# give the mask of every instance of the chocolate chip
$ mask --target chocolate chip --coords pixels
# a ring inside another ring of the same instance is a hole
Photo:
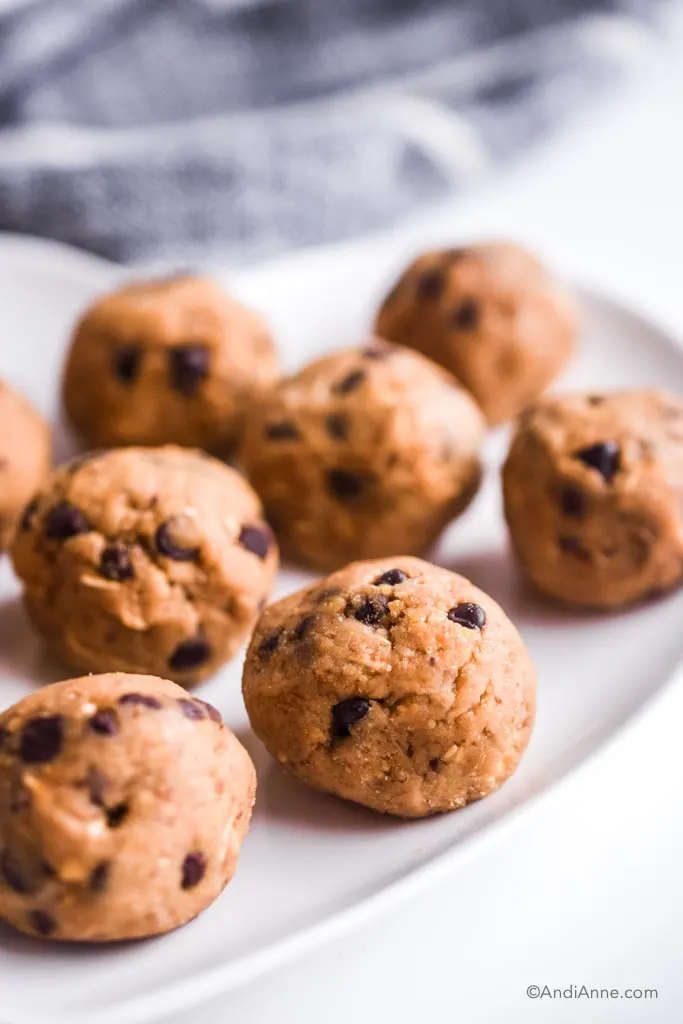
[[[583,517],[586,507],[586,499],[584,493],[576,487],[566,486],[559,491],[559,502],[564,513],[568,516],[579,519]]]
[[[453,607],[448,611],[447,615],[448,619],[458,624],[470,629],[482,629],[486,623],[486,613],[482,607],[474,603],[466,602]]]
[[[264,429],[265,437],[271,440],[297,440],[299,437],[299,433],[294,423],[290,421],[283,421],[275,423],[267,424]]]
[[[218,723],[222,723],[222,715],[218,709],[208,702],[198,698],[195,698],[195,702],[200,705],[205,709],[208,716],[211,720]]]
[[[153,696],[136,692],[128,692],[118,698],[118,704],[124,706],[141,706],[152,709],[160,709],[163,707],[162,702]]]
[[[367,479],[359,474],[343,469],[334,469],[327,471],[326,480],[329,491],[338,499],[345,502],[359,498],[367,488]]]
[[[206,861],[202,852],[194,852],[187,855],[184,860],[182,865],[181,880],[181,889],[190,889],[199,884],[204,876],[206,869]]]
[[[52,760],[61,752],[64,736],[64,719],[58,715],[37,717],[28,720],[23,727],[20,738],[19,751],[19,756],[24,763],[33,764],[46,763]]]
[[[212,654],[212,649],[208,641],[204,636],[198,636],[181,641],[177,646],[169,659],[169,666],[176,671],[185,671],[194,669],[199,667],[209,660]]]
[[[452,322],[453,326],[459,329],[470,329],[475,328],[479,320],[479,307],[477,303],[474,299],[466,299],[457,307],[452,316]]]
[[[280,627],[267,635],[261,642],[257,650],[258,656],[262,658],[269,658],[279,646],[284,630]]]
[[[434,758],[429,761],[429,767],[431,771],[436,772],[440,770],[442,762],[441,762],[440,758]]]
[[[598,395],[589,395],[585,398],[588,405],[593,407],[598,406],[603,404],[605,400],[604,396]]]
[[[129,550],[122,543],[115,543],[106,547],[102,552],[99,565],[99,572],[104,578],[120,582],[134,578],[135,572],[131,560]]]
[[[90,802],[95,806],[100,807],[104,807],[105,803],[105,794],[109,784],[108,780],[104,773],[94,766],[89,766],[85,781],[85,785],[87,789]]]
[[[201,549],[197,546],[186,546],[178,542],[178,537],[174,538],[173,533],[182,533],[183,523],[178,519],[170,519],[159,526],[155,534],[155,546],[159,553],[175,561],[195,561],[199,555]]]
[[[408,579],[407,574],[398,568],[394,568],[386,571],[374,580],[373,583],[376,586],[386,585],[395,586]]]
[[[39,498],[33,498],[25,507],[20,520],[20,532],[27,532],[32,526],[39,504]]]
[[[50,540],[66,540],[77,535],[91,532],[93,528],[83,513],[75,506],[66,501],[60,501],[49,510],[45,518],[44,525],[45,536]]]
[[[130,805],[126,802],[122,802],[114,806],[105,810],[108,827],[112,829],[118,828],[124,821],[127,817],[130,811]]]
[[[343,440],[347,438],[348,430],[348,422],[346,416],[339,414],[331,414],[326,417],[325,423],[328,435],[336,440]]]
[[[106,736],[113,736],[117,734],[119,730],[118,720],[114,709],[105,708],[97,711],[88,721],[88,728],[97,735]]]
[[[34,910],[29,912],[28,919],[34,931],[42,937],[48,937],[56,931],[57,927],[57,923],[52,915],[45,911],[39,910]]]
[[[205,711],[199,704],[199,703],[189,699],[181,698],[177,699],[177,701],[179,708],[186,717],[191,720],[201,720],[205,719]]]
[[[238,543],[246,550],[262,559],[266,558],[270,549],[271,543],[271,537],[270,530],[265,527],[247,525],[242,527],[238,539]]]
[[[305,639],[310,632],[315,622],[315,615],[308,615],[301,620],[292,632],[292,640],[295,642],[299,642]]]
[[[36,892],[38,888],[34,881],[28,877],[28,872],[22,869],[22,867],[15,856],[6,848],[0,856],[0,874],[4,879],[7,885],[16,892],[22,894],[30,894]]]
[[[582,561],[586,562],[590,561],[590,552],[581,541],[579,538],[572,536],[559,536],[558,541],[560,549],[565,553],[577,558]]]
[[[380,624],[388,612],[388,599],[383,595],[378,595],[377,597],[364,599],[361,604],[352,609],[353,616],[361,623],[371,626],[375,626]]]
[[[9,731],[5,727],[0,725],[0,750],[4,744],[9,738]]]
[[[100,893],[106,890],[111,866],[110,861],[103,861],[95,866],[90,875],[89,882],[89,888],[94,892]]]
[[[139,374],[142,352],[140,345],[123,345],[116,348],[113,355],[113,364],[114,372],[121,382],[128,384],[132,384]]]
[[[391,355],[393,350],[392,346],[385,344],[381,345],[377,344],[362,350],[361,355],[364,359],[377,360],[383,360],[387,358]]]
[[[348,394],[357,388],[365,379],[366,374],[364,370],[356,370],[351,372],[334,386],[333,392],[338,395],[344,395]]]
[[[175,390],[187,397],[191,397],[196,394],[202,382],[209,375],[210,357],[208,346],[200,343],[188,343],[173,347],[169,353],[169,370],[171,382]]]
[[[365,717],[369,712],[371,705],[370,699],[359,697],[345,699],[337,703],[332,709],[332,723],[334,736],[341,737],[349,737],[351,726]]]
[[[437,300],[441,295],[444,289],[445,282],[442,272],[438,269],[431,269],[423,273],[418,280],[417,285],[417,297],[421,300]]]
[[[576,451],[575,456],[586,465],[597,470],[608,484],[620,469],[620,450],[618,444],[612,441],[603,441]]]

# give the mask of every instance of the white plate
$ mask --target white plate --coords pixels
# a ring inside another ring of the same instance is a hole
[[[540,672],[539,722],[519,772],[498,794],[457,813],[411,824],[393,821],[308,790],[283,774],[249,733],[239,690],[240,664],[236,662],[198,692],[219,706],[255,758],[260,780],[255,814],[236,878],[212,908],[185,928],[160,939],[99,948],[72,947],[34,942],[0,926],[0,1019],[7,1024],[38,1021],[53,1024],[123,1024],[152,1020],[234,986],[339,932],[354,927],[429,880],[436,881],[519,816],[519,812],[596,752],[670,680],[683,656],[683,594],[619,616],[592,617],[550,609],[520,589],[506,551],[496,468],[506,445],[503,432],[489,438],[487,483],[467,514],[450,529],[432,558],[460,570],[501,601],[529,643]],[[0,238],[0,374],[21,388],[57,423],[59,369],[72,319],[94,294],[122,277],[118,269],[57,245]],[[290,368],[331,347],[360,339],[379,295],[404,255],[367,246],[310,253],[232,277],[232,289],[260,307],[272,322]],[[561,385],[593,388],[659,384],[683,394],[683,353],[660,330],[612,302],[584,290],[585,327],[580,354]],[[46,661],[22,614],[16,582],[5,559],[0,568],[0,706],[10,704],[38,684],[64,677],[64,671]],[[294,588],[308,577],[290,572],[280,575],[278,594]],[[61,426],[58,435],[60,455],[68,453],[72,442]]]

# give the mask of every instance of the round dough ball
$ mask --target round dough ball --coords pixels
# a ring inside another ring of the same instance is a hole
[[[255,769],[246,751],[209,704],[189,697],[178,685],[155,677],[111,674],[64,681],[39,690],[0,715],[0,916],[21,931],[42,938],[96,942],[138,938],[166,932],[188,922],[213,902],[235,873],[239,850],[249,824],[255,789]]]
[[[424,353],[451,371],[472,393],[492,425],[511,418],[550,385],[569,359],[577,333],[577,316],[570,298],[533,255],[512,244],[497,243],[425,253],[409,266],[382,305],[376,321],[377,334]]]
[[[51,452],[51,437],[48,425],[24,397],[15,391],[5,382],[0,379],[0,551],[4,551],[10,544],[19,519],[26,504],[35,493],[50,470]]]
[[[627,604],[679,584],[683,574],[683,401],[662,392],[643,390],[597,394],[575,394],[544,399],[523,414],[503,471],[505,510],[513,545],[523,571],[541,592],[564,603],[591,608],[609,608]]]
[[[353,558],[379,556],[400,551],[420,554],[435,540],[445,525],[464,510],[477,491],[481,472],[479,454],[484,425],[481,413],[465,390],[439,367],[415,353],[376,341],[364,349],[347,349],[315,361],[272,391],[250,421],[242,456],[248,474],[261,498],[286,556],[324,570],[342,565]]]
[[[463,577],[410,556],[354,563],[317,583],[268,607],[257,624],[244,667],[243,694],[253,729],[284,768],[310,785],[382,812],[405,817],[419,817],[459,808],[492,792],[514,773],[528,740],[534,718],[536,683],[535,671],[523,641],[499,605]]]
[[[77,325],[66,365],[63,386],[64,403],[74,425],[91,446],[175,444],[200,447],[221,455],[229,455],[240,437],[251,402],[277,379],[277,357],[267,326],[258,315],[227,296],[214,282],[199,277],[181,276],[130,285],[96,301]]]
[[[187,685],[212,674],[235,652],[246,637],[269,594],[278,563],[277,547],[262,514],[258,497],[239,474],[203,453],[171,447],[155,449],[120,449],[78,458],[55,472],[28,511],[11,551],[16,572],[25,585],[25,602],[31,618],[54,652],[66,663],[85,671],[136,671],[168,675]]]

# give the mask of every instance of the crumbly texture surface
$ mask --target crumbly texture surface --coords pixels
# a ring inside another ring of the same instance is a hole
[[[257,624],[244,667],[243,694],[253,729],[274,756],[290,772],[312,786],[392,815],[418,817],[459,808],[492,792],[514,772],[527,743],[535,714],[536,673],[521,637],[498,605],[463,577],[410,556],[354,563],[308,588],[268,607]]]
[[[28,401],[5,382],[0,379],[0,551],[4,551],[9,545],[25,506],[39,488],[50,469],[51,451],[51,437],[48,425]]]
[[[255,791],[255,770],[247,753],[210,705],[192,698],[174,683],[148,676],[113,674],[69,680],[39,690],[0,715],[0,916],[21,931],[40,938],[96,942],[137,938],[166,932],[194,918],[216,898],[235,872],[240,846],[248,828]]]
[[[545,594],[564,603],[598,609],[617,607],[663,592],[679,584],[683,576],[683,400],[661,392],[642,390],[626,392],[575,394],[543,399],[522,416],[503,471],[505,512],[514,549],[524,574]]]
[[[481,469],[479,456],[484,419],[469,394],[439,367],[416,353],[374,340],[362,348],[342,350],[314,362],[273,390],[249,423],[242,458],[250,479],[263,500],[269,520],[275,528],[284,553],[294,560],[323,569],[336,568],[354,558],[379,556],[397,551],[419,553],[427,549],[447,523],[464,510],[478,489]]]
[[[277,545],[265,521],[257,495],[238,473],[203,453],[168,446],[156,449],[121,449],[79,457],[55,472],[27,511],[12,548],[13,565],[25,588],[26,609],[56,655],[68,664],[85,671],[136,671],[171,677],[187,685],[212,674],[234,654],[250,630],[263,603],[267,600],[278,563]]]
[[[99,300],[87,311],[76,328],[62,381],[65,406],[77,430],[91,446],[158,445],[169,443],[200,447],[220,455],[229,455],[239,439],[250,404],[277,379],[277,359],[268,328],[260,316],[224,294],[218,285],[201,277],[185,276],[133,284]]]
[[[568,294],[549,274],[534,256],[517,246],[503,242],[424,253],[408,267],[381,306],[375,325],[378,335],[420,351],[451,371],[471,392],[492,425],[511,418],[549,386],[570,357],[577,332],[577,312]]]

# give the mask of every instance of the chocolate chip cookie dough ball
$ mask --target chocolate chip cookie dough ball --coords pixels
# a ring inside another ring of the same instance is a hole
[[[334,568],[355,557],[378,556],[398,551],[418,553],[428,548],[446,524],[465,509],[476,492],[480,476],[479,452],[484,420],[472,399],[451,377],[434,364],[415,353],[377,341],[363,349],[347,349],[315,361],[272,391],[249,423],[242,455],[247,473],[261,497],[285,553],[293,559],[320,568]]]
[[[497,604],[463,577],[415,558],[395,558],[354,563],[317,583],[268,607],[257,624],[244,667],[243,693],[253,729],[274,756],[291,773],[312,786],[392,815],[418,817],[459,808],[492,792],[514,772],[527,743],[534,718],[536,683],[535,671],[520,635]]]
[[[618,607],[678,585],[683,576],[683,400],[661,392],[644,390],[596,394],[576,394],[543,399],[523,415],[503,470],[505,510],[513,545],[524,574],[545,594],[564,603],[592,608]]]
[[[0,552],[4,551],[10,543],[24,508],[49,472],[51,455],[51,438],[47,424],[27,400],[0,379]]]
[[[247,753],[210,704],[192,699],[176,684],[150,676],[111,674],[68,680],[39,690],[0,715],[0,915],[20,931],[43,938],[97,942],[137,938],[169,931],[194,918],[218,896],[235,872],[240,846],[248,828],[255,790],[255,771]]]
[[[409,266],[384,302],[375,321],[378,335],[422,352],[451,371],[474,396],[492,425],[514,417],[522,408],[548,387],[569,359],[577,333],[577,316],[571,299],[534,256],[515,245],[499,243],[425,253]]]
[[[63,387],[64,402],[74,425],[91,446],[180,444],[200,447],[224,456],[230,454],[242,432],[245,416],[252,401],[277,378],[277,359],[269,331],[258,315],[227,296],[215,283],[199,277],[183,276],[130,285],[99,300],[86,312],[76,329],[66,365]]]
[[[257,496],[239,474],[208,456],[185,449],[166,447],[157,449],[120,449],[79,458],[56,471],[27,512],[11,551],[16,571],[25,586],[25,602],[31,618],[56,655],[68,664],[86,671],[137,671],[170,676],[186,685],[211,675],[234,654],[251,629],[262,603],[267,599],[278,562],[277,547],[264,520]]]

